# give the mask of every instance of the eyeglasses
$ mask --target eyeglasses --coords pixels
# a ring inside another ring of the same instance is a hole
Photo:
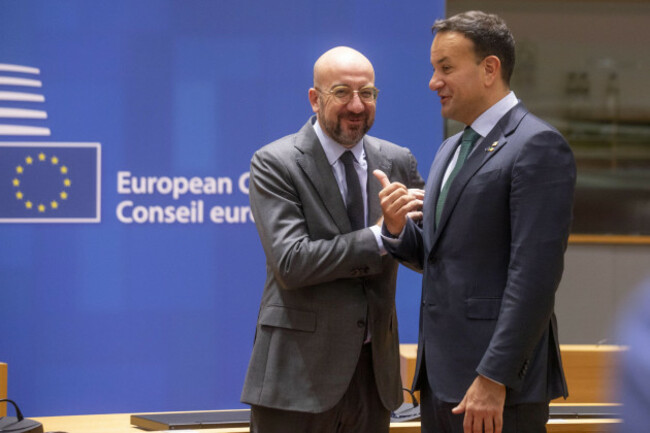
[[[360,100],[365,103],[371,103],[377,100],[379,90],[373,86],[367,86],[357,90],[352,90],[349,86],[343,85],[338,85],[327,91],[325,91],[315,88],[318,92],[329,95],[334,97],[339,104],[346,104],[351,101],[355,93],[359,95]]]

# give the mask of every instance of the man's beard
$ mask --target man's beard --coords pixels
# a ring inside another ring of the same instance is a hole
[[[347,113],[336,117],[335,119],[328,119],[323,117],[323,128],[327,134],[337,142],[345,146],[351,146],[359,142],[370,129],[374,120],[370,120],[367,113],[363,113],[358,116],[350,113]],[[359,117],[363,118],[363,123],[357,128],[344,130],[341,123],[341,119],[346,117]]]

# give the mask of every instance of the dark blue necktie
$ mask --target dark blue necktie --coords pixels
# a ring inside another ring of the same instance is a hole
[[[346,202],[347,212],[351,225],[353,231],[358,230],[365,227],[364,218],[364,206],[361,188],[358,176],[354,164],[355,158],[351,151],[345,151],[340,158],[341,162],[344,163],[347,189]]]

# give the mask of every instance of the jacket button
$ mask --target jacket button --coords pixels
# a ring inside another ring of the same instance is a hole
[[[357,322],[357,326],[360,328],[365,328],[365,321],[363,320],[358,320]]]

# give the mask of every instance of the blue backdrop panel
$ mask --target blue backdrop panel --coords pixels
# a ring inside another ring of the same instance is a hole
[[[9,363],[9,396],[20,404],[26,415],[39,416],[71,414],[236,408],[251,348],[265,272],[264,257],[248,207],[248,168],[253,152],[266,143],[298,130],[311,114],[307,96],[314,61],[324,51],[341,43],[359,49],[374,63],[380,95],[373,134],[412,148],[424,176],[443,134],[438,103],[427,87],[430,76],[429,51],[432,20],[443,15],[443,0],[381,1],[307,1],[261,2],[117,0],[102,2],[80,0],[0,2],[0,171],[0,220],[0,253],[0,361]],[[421,277],[403,268],[399,279],[398,310],[402,342],[416,342]],[[35,159],[28,166],[26,148]]]

